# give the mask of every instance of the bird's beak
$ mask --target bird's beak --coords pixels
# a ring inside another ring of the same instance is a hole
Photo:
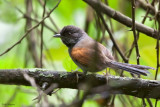
[[[57,34],[52,37],[60,38],[61,36],[61,34]]]

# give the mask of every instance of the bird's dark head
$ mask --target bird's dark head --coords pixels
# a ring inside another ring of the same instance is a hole
[[[69,25],[70,26],[65,26],[60,32],[60,34],[57,34],[53,36],[56,37],[61,38],[62,42],[68,47],[73,47],[80,39],[84,34],[85,36],[85,32],[81,29],[75,26]]]

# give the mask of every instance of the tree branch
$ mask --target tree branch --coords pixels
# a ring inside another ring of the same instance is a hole
[[[96,74],[92,74],[84,75],[83,73],[79,73],[78,76],[79,78],[77,83],[77,78],[76,73],[66,72],[57,72],[49,70],[39,69],[1,69],[0,72],[0,84],[7,84],[20,85],[31,86],[31,84],[25,79],[24,74],[26,74],[35,79],[37,85],[41,86],[45,83],[47,82],[49,85],[56,84],[59,88],[63,88],[80,89],[85,90],[85,88],[81,85],[87,83],[87,81],[95,81],[93,82],[92,83],[93,88],[94,87],[92,91],[93,92],[95,93],[108,92],[111,94],[121,94],[130,95],[142,98],[156,98],[154,99],[160,98],[160,92],[159,94],[160,86],[160,81],[152,80],[147,80],[136,78],[122,77],[114,76],[110,76],[104,77],[106,76]]]
[[[128,27],[132,27],[132,19],[128,17],[117,11],[116,11],[103,3],[98,0],[82,0],[84,1],[94,9],[97,11],[99,11],[101,14],[101,12],[105,14],[119,22],[127,26]],[[137,22],[135,22],[136,27],[136,31],[137,29],[138,31],[143,33],[151,37],[156,39],[158,35],[158,31],[154,30],[153,28],[149,27]]]
[[[151,10],[148,12],[153,15],[155,15],[156,11],[153,5],[151,4],[153,3],[149,4],[151,3],[147,3],[143,0],[136,0],[136,5],[137,5],[146,11],[147,9]],[[154,0],[153,0],[154,2],[156,1]],[[127,0],[129,1],[131,0]]]
[[[10,47],[0,54],[0,56],[4,55],[5,54],[15,47],[17,45],[21,43],[24,38],[28,36],[28,35],[33,29],[37,28],[40,24],[44,22],[46,18],[47,19],[49,16],[50,18],[51,13],[56,9],[61,1],[62,0],[59,0],[59,1],[55,7],[51,9],[49,13],[38,23],[34,26],[28,29],[26,33],[15,43]]]

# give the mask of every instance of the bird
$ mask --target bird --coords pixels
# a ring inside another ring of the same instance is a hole
[[[70,25],[63,27],[59,34],[56,34],[52,37],[59,38],[60,38],[64,44],[68,47],[68,51],[71,58],[77,66],[81,68],[85,74],[88,72],[96,72],[101,71],[107,68],[118,69],[119,69],[132,73],[132,74],[148,76],[146,75],[150,73],[148,70],[149,69],[155,69],[152,67],[141,65],[137,65],[125,63],[123,63],[115,61],[115,60],[111,52],[103,45],[90,37],[85,31],[80,28],[76,26]]]

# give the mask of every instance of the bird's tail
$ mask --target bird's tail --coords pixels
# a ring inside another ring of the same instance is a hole
[[[154,68],[146,66],[140,65],[135,65],[126,63],[122,63],[113,61],[111,61],[109,65],[108,63],[108,67],[114,68],[117,69],[117,68],[120,69],[127,71],[131,73],[139,75],[143,75],[147,76],[147,73],[151,73],[150,72],[146,70],[150,69],[154,69]]]

